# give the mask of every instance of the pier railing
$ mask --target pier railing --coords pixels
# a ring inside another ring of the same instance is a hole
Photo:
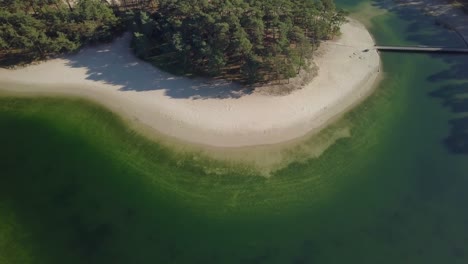
[[[462,48],[442,47],[420,46],[374,46],[374,50],[375,49],[379,51],[398,52],[412,52],[433,53],[464,53],[468,54],[468,48]]]

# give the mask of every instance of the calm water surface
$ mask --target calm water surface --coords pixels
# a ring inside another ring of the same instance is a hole
[[[385,79],[371,98],[337,123],[348,126],[353,136],[339,140],[318,158],[292,164],[268,178],[255,175],[241,167],[235,168],[196,155],[175,153],[143,138],[126,127],[120,119],[98,106],[76,99],[44,98],[39,99],[0,97],[0,263],[361,263],[468,263],[468,104],[468,56],[408,54],[382,54]],[[462,45],[456,34],[434,25],[433,20],[409,8],[396,8],[387,1],[339,0],[338,4],[351,10],[353,16],[366,20],[378,44]]]

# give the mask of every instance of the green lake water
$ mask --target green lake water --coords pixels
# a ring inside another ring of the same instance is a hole
[[[0,264],[55,263],[389,263],[468,263],[468,55],[435,55],[382,53],[384,79],[371,97],[323,133],[332,133],[336,127],[347,126],[352,136],[340,139],[317,158],[293,163],[266,178],[238,164],[230,165],[188,153],[175,152],[146,139],[130,129],[118,117],[101,107],[79,99],[12,97],[0,97]],[[352,16],[366,20],[378,44],[450,45],[459,47],[463,44],[456,34],[434,24],[433,19],[409,8],[396,8],[387,1],[339,0],[338,4],[352,12]]]

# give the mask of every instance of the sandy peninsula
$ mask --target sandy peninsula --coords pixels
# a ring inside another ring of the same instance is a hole
[[[363,25],[353,20],[342,26],[342,35],[336,39],[322,44],[314,60],[318,67],[318,75],[309,83],[302,88],[285,95],[272,95],[264,92],[264,87],[260,89],[244,88],[237,84],[226,81],[188,78],[175,76],[161,71],[135,57],[129,47],[130,36],[126,35],[109,44],[86,48],[74,55],[56,59],[14,70],[8,69],[0,69],[0,90],[18,93],[40,95],[53,94],[79,96],[96,101],[123,115],[127,119],[135,121],[159,132],[188,142],[219,147],[234,147],[273,144],[297,138],[313,131],[318,131],[335,118],[349,109],[371,93],[379,74],[380,60],[377,51],[371,48],[374,44],[372,37]]]

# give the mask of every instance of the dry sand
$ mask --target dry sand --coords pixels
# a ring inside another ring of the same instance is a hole
[[[170,136],[189,142],[220,147],[234,147],[272,144],[290,140],[321,129],[332,120],[359,102],[371,93],[380,71],[380,62],[378,53],[373,49],[363,51],[375,45],[373,39],[364,26],[354,20],[342,26],[342,36],[335,40],[323,43],[315,59],[318,69],[318,75],[303,88],[282,96],[265,94],[265,88],[249,89],[227,81],[216,81],[204,79],[191,79],[169,75],[134,57],[129,47],[129,35],[124,36],[110,44],[87,48],[72,56],[50,60],[40,64],[14,70],[0,69],[0,90],[9,92],[33,94],[53,94],[80,96],[99,102],[130,119]]]

